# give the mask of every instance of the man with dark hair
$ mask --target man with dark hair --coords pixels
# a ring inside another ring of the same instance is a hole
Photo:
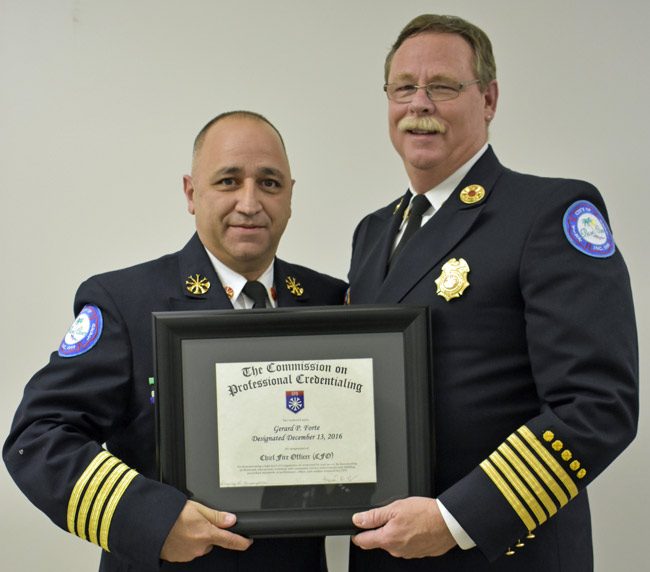
[[[258,114],[240,111],[219,115],[201,131],[195,144],[191,174],[182,178],[189,212],[195,216],[197,232],[181,251],[136,266],[92,277],[80,286],[74,304],[76,319],[47,366],[37,373],[27,386],[2,454],[10,473],[28,498],[59,526],[102,547],[101,571],[166,569],[201,571],[300,571],[325,569],[322,538],[269,539],[250,540],[228,530],[235,522],[237,516],[190,501],[180,491],[156,480],[154,413],[148,380],[153,376],[151,316],[153,311],[222,309],[337,304],[343,301],[346,285],[341,281],[274,257],[291,212],[292,178],[284,145],[274,125]]]
[[[354,536],[350,559],[352,571],[588,571],[593,569],[589,509],[585,487],[625,448],[635,435],[638,415],[638,353],[632,297],[626,266],[613,240],[602,196],[591,184],[577,180],[542,178],[517,173],[501,166],[488,142],[488,127],[496,113],[498,94],[495,65],[490,41],[481,29],[457,17],[426,15],[415,18],[404,29],[385,60],[390,140],[404,162],[410,189],[391,204],[365,217],[355,230],[349,281],[349,303],[403,303],[429,306],[432,325],[432,414],[436,464],[433,477],[433,498],[407,498],[354,516],[353,523],[365,531]]]

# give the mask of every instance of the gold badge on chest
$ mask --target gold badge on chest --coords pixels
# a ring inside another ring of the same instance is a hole
[[[452,258],[444,264],[440,275],[435,281],[437,288],[437,294],[442,297],[448,302],[454,298],[460,297],[469,285],[467,277],[470,270],[469,266],[463,258],[459,260]]]

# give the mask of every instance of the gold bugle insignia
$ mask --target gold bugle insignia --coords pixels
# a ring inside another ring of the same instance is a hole
[[[485,189],[481,185],[473,184],[463,188],[460,192],[460,199],[463,203],[468,204],[473,204],[482,201],[485,196]]]
[[[466,261],[462,258],[459,260],[452,258],[443,265],[441,274],[435,281],[437,288],[437,294],[443,297],[448,303],[451,299],[460,297],[469,285],[467,278],[470,269]]]
[[[186,289],[191,293],[196,295],[203,294],[207,293],[210,288],[210,282],[204,277],[200,277],[198,273],[193,276],[188,276],[185,283],[186,285]]]
[[[300,283],[296,281],[295,277],[287,277],[285,281],[286,286],[292,295],[297,296],[302,296],[305,290],[302,288]]]
[[[407,221],[410,215],[412,208],[412,202],[411,202],[404,211],[402,216],[402,220],[404,221]]]
[[[395,207],[392,214],[395,215],[399,210],[403,202],[404,198],[402,197]]]

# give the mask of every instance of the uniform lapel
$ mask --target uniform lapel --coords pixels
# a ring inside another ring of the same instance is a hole
[[[232,305],[224,290],[222,285],[217,276],[213,266],[197,234],[196,233],[179,254],[178,295],[170,298],[170,309],[176,310],[232,309]],[[188,289],[188,281],[192,284],[198,283],[194,293]]]
[[[277,297],[276,300],[278,307],[292,307],[305,305],[309,305],[310,293],[304,288],[298,268],[284,261],[276,258],[274,265],[274,283]]]
[[[498,162],[490,146],[439,210],[411,239],[405,250],[395,262],[377,294],[376,301],[382,303],[393,303],[401,301],[413,287],[445,257],[452,249],[471,229],[489,199],[489,195],[503,168]],[[465,204],[460,199],[460,191],[467,186],[474,184],[480,185],[484,188],[486,195],[484,199],[474,204]]]
[[[367,232],[369,236],[377,236],[373,246],[355,270],[355,276],[350,276],[350,282],[355,284],[352,294],[354,303],[366,303],[372,300],[377,293],[378,287],[385,280],[389,256],[392,251],[393,242],[400,226],[405,211],[408,206],[412,193],[408,190],[403,197],[376,214],[375,218],[370,220]]]

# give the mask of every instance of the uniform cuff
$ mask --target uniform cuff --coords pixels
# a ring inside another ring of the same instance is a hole
[[[436,500],[442,517],[453,538],[462,550],[466,550],[476,547],[475,543],[458,522],[439,499]]]

